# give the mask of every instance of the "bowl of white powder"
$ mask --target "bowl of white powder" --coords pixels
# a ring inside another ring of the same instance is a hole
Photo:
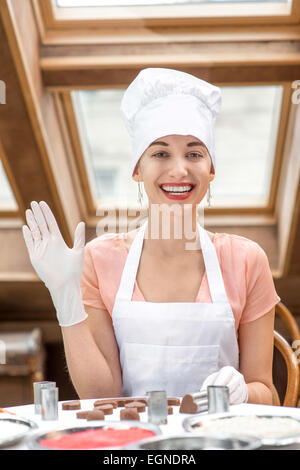
[[[23,417],[0,416],[0,448],[7,448],[18,443],[29,434],[32,430],[36,430],[38,427],[36,423]]]
[[[243,435],[260,439],[262,446],[280,446],[300,443],[300,420],[294,417],[290,416],[262,415],[232,415],[227,413],[222,416],[209,417],[208,414],[205,418],[198,415],[186,418],[183,422],[183,427],[187,432],[199,435],[210,436],[218,435],[219,436],[238,436]]]

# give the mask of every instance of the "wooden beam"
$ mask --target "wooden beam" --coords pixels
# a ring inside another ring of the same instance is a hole
[[[117,68],[113,67],[101,68],[94,67],[86,68],[80,65],[76,68],[65,67],[63,63],[56,67],[49,67],[44,63],[42,67],[43,81],[46,88],[50,91],[63,91],[75,89],[125,88],[137,75],[142,68],[158,66],[156,61],[141,64],[140,66],[131,68],[125,66]],[[217,66],[213,65],[209,66],[184,66],[174,59],[174,61],[161,61],[159,66],[167,67],[171,67],[190,73],[214,84],[221,83],[226,84],[232,83],[232,77],[238,77],[240,82],[257,83],[257,81],[263,83],[276,84],[280,81],[293,81],[299,79],[300,73],[300,64],[286,65],[270,65],[250,66],[245,64],[240,66]]]
[[[278,131],[276,141],[274,142],[275,146],[274,151],[275,153],[274,158],[274,162],[271,180],[271,185],[269,199],[269,209],[270,207],[273,214],[274,212],[275,205],[278,192],[277,190],[279,183],[280,175],[282,168],[283,153],[283,149],[286,137],[286,133],[288,120],[289,112],[291,104],[291,96],[293,90],[290,83],[283,84],[283,90],[281,107],[280,118],[278,126]]]
[[[22,205],[19,209],[25,222],[24,211],[29,205],[32,200],[45,200],[51,207],[57,219],[66,243],[72,246],[75,227],[81,219],[81,214],[78,208],[77,197],[72,182],[68,161],[68,156],[59,123],[54,97],[44,89],[39,66],[39,37],[30,0],[3,0],[0,5],[0,43],[1,77],[6,83],[7,94],[6,105],[0,107],[0,136],[10,170],[13,175],[18,188]],[[25,46],[30,43],[30,47]]]
[[[300,41],[279,41],[275,42],[263,40],[253,42],[249,41],[211,41],[202,42],[195,39],[184,43],[175,40],[171,43],[156,42],[147,44],[136,43],[104,44],[98,45],[87,44],[52,46],[43,46],[41,50],[41,59],[40,64],[45,86],[50,89],[58,89],[116,87],[126,87],[142,68],[151,67],[163,67],[174,68],[188,72],[214,83],[227,83],[237,81],[251,83],[257,82],[266,83],[290,82],[298,79],[300,75]]]
[[[19,195],[15,194],[19,206],[20,212],[24,213],[25,207],[27,207],[30,201],[35,199],[38,194],[41,199],[49,199],[50,188],[45,176],[45,169],[41,161],[38,147],[30,120],[28,111],[18,76],[18,73],[15,65],[3,22],[3,3],[1,3],[0,32],[0,44],[1,78],[6,84],[6,104],[0,106],[0,132],[2,152],[4,156],[5,168],[14,181],[12,189],[18,188]]]
[[[300,244],[300,138],[298,130],[300,127],[300,104],[292,104],[289,119],[286,137],[283,160],[284,164],[282,168],[278,191],[276,210],[278,225],[279,268],[284,276],[294,274],[300,274],[300,252],[299,248]]]
[[[300,25],[263,25],[212,26],[204,26],[200,28],[195,26],[184,27],[180,26],[176,27],[155,27],[119,28],[71,29],[65,30],[45,29],[42,24],[40,27],[40,34],[43,46],[58,46],[71,45],[74,47],[82,45],[100,46],[113,45],[126,45],[147,44],[152,46],[156,44],[169,46],[180,43],[186,43],[197,44],[214,42],[220,44],[224,42],[237,42],[284,41],[299,41],[300,37]],[[37,21],[40,22],[40,18],[37,14]]]

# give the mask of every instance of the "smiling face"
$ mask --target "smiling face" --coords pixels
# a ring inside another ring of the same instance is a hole
[[[145,189],[149,199],[149,204],[176,203],[192,204],[194,205],[199,204],[206,194],[209,184],[214,178],[214,170],[209,153],[205,145],[198,139],[192,136],[173,135],[170,135],[157,139],[146,149],[139,161],[134,171],[133,178],[136,181],[143,181]]]

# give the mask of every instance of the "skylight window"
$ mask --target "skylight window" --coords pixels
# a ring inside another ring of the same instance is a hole
[[[211,186],[212,198],[212,207],[264,207],[268,204],[274,164],[277,135],[281,108],[282,86],[230,86],[221,88],[223,100],[222,109],[217,118],[215,129],[216,153],[216,176]],[[137,185],[130,176],[131,142],[120,114],[120,105],[124,90],[79,91],[72,92],[77,113],[77,117],[89,180],[95,200],[125,206],[137,202]]]

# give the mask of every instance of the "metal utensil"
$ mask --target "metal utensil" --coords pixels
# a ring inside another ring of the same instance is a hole
[[[229,411],[229,388],[226,386],[218,386],[212,385],[207,387],[208,395],[208,413],[220,413]]]
[[[41,391],[41,410],[42,420],[46,421],[53,420],[57,420],[58,418],[58,388],[56,387],[52,387],[50,388],[42,388]]]
[[[148,421],[156,425],[165,423],[167,419],[168,413],[168,404],[166,391],[150,391],[146,393],[148,398],[147,400],[148,412]]]
[[[35,414],[41,414],[41,389],[47,388],[52,388],[56,387],[56,382],[50,381],[43,381],[39,382],[35,382],[33,383],[34,391],[34,400],[35,410]]]

